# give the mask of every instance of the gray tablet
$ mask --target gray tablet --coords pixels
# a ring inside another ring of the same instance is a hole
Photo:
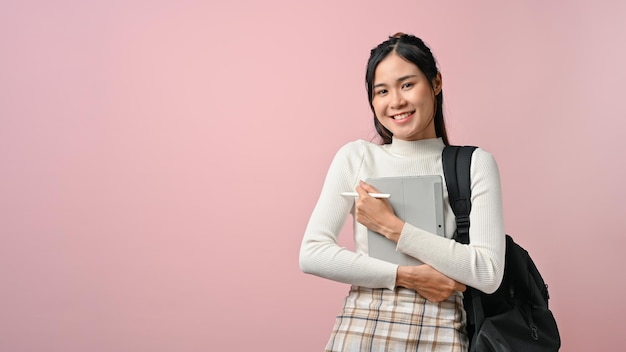
[[[382,193],[387,193],[391,195],[389,199],[391,205],[399,218],[412,225],[434,234],[444,236],[443,195],[442,177],[438,175],[430,175],[426,176],[398,177],[370,178],[365,181],[377,188]],[[417,259],[400,252],[396,251],[396,243],[375,232],[368,229],[368,251],[370,256],[400,265],[419,265],[423,263]]]

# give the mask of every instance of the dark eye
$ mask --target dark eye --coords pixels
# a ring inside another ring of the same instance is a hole
[[[414,84],[410,82],[407,82],[403,84],[402,87],[404,89],[411,88]]]
[[[388,91],[385,89],[381,89],[377,91],[376,90],[376,95],[385,95]]]

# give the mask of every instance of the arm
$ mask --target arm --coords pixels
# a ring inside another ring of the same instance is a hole
[[[397,242],[400,236],[405,223],[396,216],[391,206],[387,200],[373,198],[368,195],[368,191],[375,193],[379,191],[372,186],[364,182],[360,182],[356,189],[359,194],[359,198],[356,203],[355,215],[357,221],[370,229],[383,235],[392,241]],[[420,265],[418,266],[399,266],[397,271],[396,280],[396,286],[406,287],[415,290],[422,296],[432,302],[440,302],[446,299],[456,291],[465,291],[466,286],[446,276],[428,265]]]
[[[481,149],[477,149],[474,153],[471,167],[472,197],[472,210],[470,216],[470,245],[464,245],[452,240],[435,235],[408,224],[403,227],[398,242],[398,250],[418,258],[452,279],[473,287],[487,293],[492,293],[498,288],[502,279],[504,268],[505,238],[499,172],[493,156]]]
[[[334,159],[329,169],[318,201],[312,213],[302,241],[299,260],[301,269],[303,272],[345,283],[373,288],[385,288],[394,289],[396,285],[396,279],[397,265],[356,253],[345,248],[340,247],[337,243],[338,236],[348,215],[352,210],[354,200],[340,196],[341,191],[352,190],[357,182],[359,169],[362,161],[362,153],[359,142],[352,142],[340,149]]]

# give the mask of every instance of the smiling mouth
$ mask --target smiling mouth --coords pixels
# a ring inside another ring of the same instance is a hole
[[[413,114],[413,112],[406,112],[401,114],[390,116],[395,120],[403,120],[407,118]]]

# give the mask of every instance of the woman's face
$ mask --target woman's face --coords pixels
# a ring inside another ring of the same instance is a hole
[[[441,77],[439,73],[433,82],[433,89],[429,83],[427,78],[417,66],[392,52],[378,64],[375,71],[373,85],[373,96],[372,103],[376,117],[383,126],[393,133],[394,138],[409,141],[431,138],[436,138],[434,122],[435,97],[441,90]]]

